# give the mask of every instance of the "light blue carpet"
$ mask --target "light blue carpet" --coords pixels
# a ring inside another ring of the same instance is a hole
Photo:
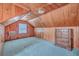
[[[8,56],[69,56],[73,55],[72,52],[67,50],[63,48],[57,47],[52,43],[38,38],[32,37],[28,38],[25,38],[12,41],[6,42],[4,45],[4,50],[3,55]]]

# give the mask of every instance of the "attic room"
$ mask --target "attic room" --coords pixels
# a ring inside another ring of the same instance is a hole
[[[78,56],[79,54],[79,35],[78,37],[79,33],[79,4],[77,3],[0,3],[0,56]]]

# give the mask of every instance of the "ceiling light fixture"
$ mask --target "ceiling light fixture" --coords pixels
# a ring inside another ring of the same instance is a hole
[[[45,13],[45,10],[41,8],[40,7],[37,11],[38,14],[42,14]]]

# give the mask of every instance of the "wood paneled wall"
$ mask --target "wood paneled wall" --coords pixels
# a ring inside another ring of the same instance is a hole
[[[79,35],[78,37],[79,33],[79,27],[53,27],[49,28],[35,28],[35,36],[49,41],[55,43],[56,38],[55,37],[55,29],[72,29],[73,31],[73,46],[74,48],[78,48],[79,50]]]
[[[35,28],[35,36],[41,38],[42,38],[46,40],[48,40],[54,42],[55,40],[55,29],[53,28]]]
[[[0,25],[0,42],[3,41],[4,41],[4,27],[1,23]]]
[[[5,21],[9,19],[10,18],[20,15],[21,15],[28,12],[29,10],[28,9],[26,10],[17,6],[13,4],[4,3],[0,3],[0,23]]]
[[[35,27],[40,27],[41,28],[41,27],[63,27],[64,26],[67,27],[67,26],[76,26],[79,25],[79,4],[68,4],[60,8],[58,8],[59,9],[53,10],[47,13],[47,14],[45,14],[39,17],[39,16],[37,20],[32,21],[32,23],[34,23],[35,24]],[[30,20],[29,20],[30,21]],[[31,23],[31,22],[30,23]]]
[[[2,54],[3,47],[4,39],[4,26],[0,24],[0,57]]]
[[[24,38],[34,36],[34,30],[33,26],[29,24],[29,23],[25,21],[20,20],[16,22],[6,26],[5,29],[5,40],[14,40],[15,38],[15,40],[20,38]],[[19,23],[26,24],[27,24],[27,30],[26,28],[27,33],[19,34],[19,26],[18,25]],[[13,36],[10,36],[9,34],[11,31],[15,31],[17,33]]]

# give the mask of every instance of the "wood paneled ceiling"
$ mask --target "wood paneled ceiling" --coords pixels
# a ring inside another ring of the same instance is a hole
[[[39,16],[48,12],[56,9],[61,7],[62,6],[63,6],[67,4],[56,3],[58,4],[54,3],[10,3],[12,4],[6,3],[0,3],[0,23],[4,22],[10,19],[10,18],[14,18],[13,17],[21,15],[26,14],[30,12],[31,14],[32,15],[28,17],[31,19],[32,19]]]
[[[65,6],[64,6],[61,8],[54,10],[51,11],[47,13],[42,15],[43,16],[40,16],[34,20],[29,20],[29,22],[33,25],[38,28],[41,27],[39,28],[46,27],[68,27],[72,26],[70,27],[75,26],[79,26],[79,4],[69,4]]]
[[[32,3],[28,3],[30,4],[26,3],[20,4],[21,3],[17,4],[14,4],[20,7],[25,9],[28,8],[31,14],[31,15],[27,17],[30,19],[32,19],[39,16],[44,14],[50,11],[54,10],[63,6],[67,4],[65,3],[61,3],[63,4],[59,3],[55,4],[57,3],[34,3],[36,4]],[[43,11],[43,13],[38,13],[41,11]]]
[[[0,23],[4,22],[2,23],[4,23],[11,18],[17,16],[22,16],[22,15],[26,16],[27,14],[30,15],[26,18],[24,18],[26,22],[27,21],[35,27],[63,27],[68,26],[66,27],[71,26],[79,26],[79,4],[75,3],[77,4],[72,3],[74,4],[66,4],[56,3],[58,4],[54,3],[42,3],[44,4],[40,3],[35,4],[37,3],[34,4],[32,3],[27,4],[29,3],[15,3],[13,4],[0,4],[0,12],[1,10],[0,15]],[[22,17],[21,19],[23,19]]]

